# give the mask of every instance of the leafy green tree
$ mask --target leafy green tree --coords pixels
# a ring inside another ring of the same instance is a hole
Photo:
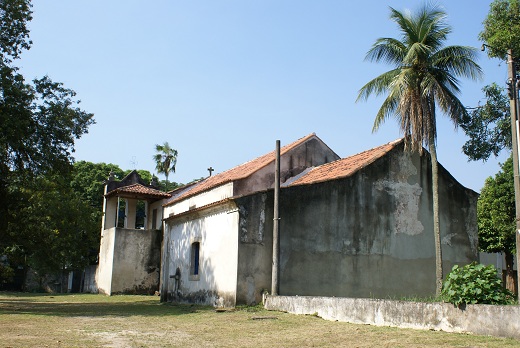
[[[8,256],[10,265],[16,267],[31,268],[43,277],[46,273],[54,273],[61,270],[82,268],[96,259],[99,241],[99,223],[92,218],[95,214],[95,209],[77,195],[69,185],[70,177],[57,173],[38,177],[16,190],[19,200],[16,205],[10,205],[14,209],[11,213],[12,217],[4,236],[9,242],[4,251]]]
[[[27,27],[27,23],[32,20],[31,6],[30,1],[24,0],[0,0],[0,52],[3,64],[7,64],[11,63],[13,59],[17,59],[23,50],[29,49],[32,43],[29,38],[29,30]]]
[[[514,255],[516,249],[515,232],[516,228],[515,221],[515,200],[513,175],[513,162],[511,156],[506,162],[501,165],[501,170],[493,177],[487,179],[479,197],[477,207],[477,211],[479,234],[479,247],[481,251],[493,253],[504,253],[506,262],[506,286],[510,291],[514,292],[515,286],[513,266]]]
[[[183,185],[182,183],[172,182],[171,182],[164,180],[160,180],[158,181],[159,189],[166,192],[167,192],[171,191]]]
[[[49,245],[44,242],[49,240],[56,229],[51,229],[57,222],[49,220],[56,215],[48,214],[38,215],[44,207],[52,207],[51,201],[45,202],[47,182],[60,182],[60,193],[65,194],[71,189],[69,184],[56,178],[69,178],[72,167],[75,140],[87,132],[89,126],[94,123],[93,114],[83,111],[80,107],[75,92],[52,80],[47,76],[27,82],[14,63],[20,56],[23,51],[30,48],[31,44],[27,23],[32,19],[30,0],[0,0],[0,248],[0,255],[8,255],[10,265],[14,263],[25,265],[38,253]],[[56,203],[66,204],[67,200],[62,196]],[[78,215],[84,211],[77,210]]]
[[[156,163],[156,169],[159,174],[164,174],[166,178],[166,186],[168,186],[168,179],[170,171],[173,171],[175,174],[176,163],[177,161],[178,151],[170,147],[169,143],[165,141],[163,145],[156,145],[156,153],[153,158]]]
[[[510,48],[514,57],[520,57],[520,0],[495,0],[490,5],[489,13],[483,23],[484,27],[483,31],[479,34],[479,39],[489,45],[487,52],[489,57],[495,57],[503,60],[507,59],[507,53]]]
[[[432,174],[433,213],[436,259],[436,294],[440,294],[443,280],[442,259],[439,218],[438,167],[436,148],[436,111],[440,110],[456,124],[458,119],[467,112],[457,96],[460,91],[457,77],[476,79],[481,76],[481,69],[475,62],[476,52],[474,48],[459,46],[442,47],[452,29],[445,23],[446,13],[438,8],[425,5],[416,13],[400,12],[392,8],[390,18],[398,25],[402,38],[379,38],[365,56],[367,60],[378,62],[384,62],[393,65],[393,69],[373,79],[360,89],[358,99],[366,100],[370,95],[387,95],[376,116],[372,131],[376,131],[389,116],[394,115],[399,123],[400,129],[404,135],[406,148],[422,152],[423,145],[428,147],[431,155]]]
[[[463,146],[463,152],[467,155],[470,160],[481,160],[486,161],[491,155],[498,156],[501,151],[505,149],[511,149],[511,135],[510,112],[509,100],[503,89],[494,83],[483,88],[486,98],[486,103],[473,109],[470,113],[461,115],[459,122],[460,126],[469,138]]]
[[[72,189],[85,201],[89,203],[89,205],[99,210],[101,214],[103,203],[103,198],[105,181],[107,180],[110,173],[113,172],[116,178],[122,179],[125,172],[116,165],[115,164],[95,163],[84,161],[79,161],[74,163],[74,168],[71,183]]]

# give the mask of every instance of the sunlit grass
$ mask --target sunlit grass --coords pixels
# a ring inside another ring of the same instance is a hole
[[[327,321],[315,316],[299,316],[286,313],[265,311],[261,306],[241,306],[223,311],[217,311],[211,307],[191,305],[175,305],[168,303],[160,303],[157,296],[109,296],[86,294],[61,295],[0,293],[0,347],[520,347],[520,341],[516,340],[463,334],[391,328]]]

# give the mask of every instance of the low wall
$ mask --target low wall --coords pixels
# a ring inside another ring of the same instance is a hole
[[[360,324],[431,330],[440,330],[448,332],[466,332],[476,334],[515,338],[520,339],[520,306],[467,305],[463,310],[446,303],[429,303],[370,299],[298,296],[271,296],[267,295],[264,302],[265,309],[283,311],[295,314],[317,315],[323,319]]]

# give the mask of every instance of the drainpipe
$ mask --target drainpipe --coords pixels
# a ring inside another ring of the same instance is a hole
[[[275,171],[274,194],[274,203],[273,226],[273,250],[272,273],[272,285],[271,294],[274,296],[278,295],[279,285],[278,270],[279,272],[279,204],[280,182],[280,140],[276,140],[275,161]]]

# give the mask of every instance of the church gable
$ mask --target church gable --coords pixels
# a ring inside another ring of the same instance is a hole
[[[215,197],[215,201],[236,196],[266,190],[273,187],[274,183],[274,170],[275,152],[273,151],[264,155],[221,173],[211,176],[197,183],[186,190],[172,196],[172,198],[165,203],[165,207],[171,206],[189,198],[201,195],[205,195],[209,196],[208,192],[218,189],[226,193],[220,193]],[[317,137],[314,132],[281,148],[281,170],[285,179],[298,174],[310,166],[318,165],[339,159],[339,156],[330,149],[322,140]],[[208,201],[206,204],[214,203]],[[226,187],[224,191],[220,189]],[[227,188],[232,189],[229,192]]]

